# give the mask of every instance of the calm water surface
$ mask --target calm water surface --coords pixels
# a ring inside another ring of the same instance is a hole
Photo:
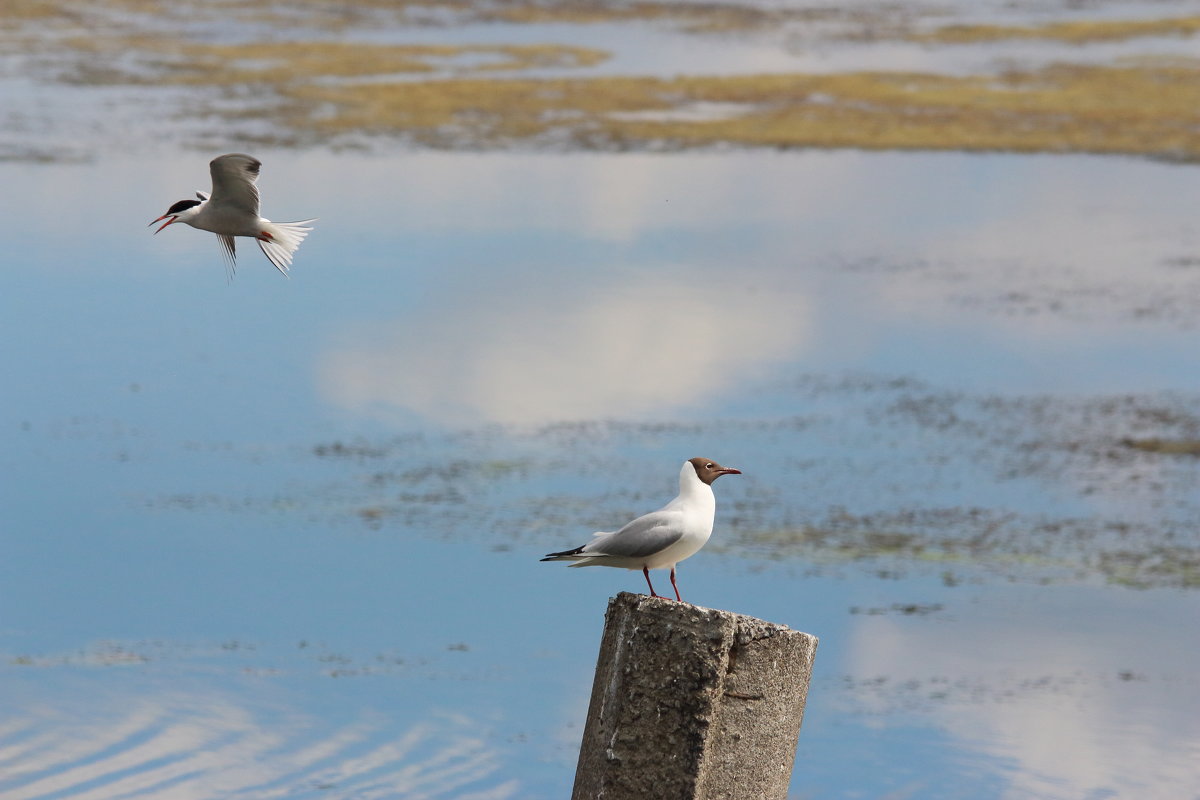
[[[679,571],[686,600],[786,623],[822,638],[792,786],[797,798],[1195,798],[1200,776],[1200,690],[1195,582],[1148,568],[1146,559],[1197,552],[1197,462],[1120,450],[1120,436],[1187,435],[1196,421],[1200,261],[1197,168],[1124,159],[848,153],[649,155],[343,155],[262,151],[264,214],[278,220],[321,217],[287,281],[245,243],[237,279],[227,283],[214,236],[180,226],[153,237],[145,223],[208,182],[205,156],[159,151],[80,164],[0,164],[4,289],[0,296],[0,496],[4,509],[0,584],[0,794],[7,798],[309,797],[560,798],[569,792],[607,597],[640,586],[636,572],[566,569],[535,560],[670,499],[679,462],[703,454],[745,470],[720,482],[714,541]],[[930,547],[842,546],[818,534],[856,526],[931,542]],[[1097,555],[1124,552],[1143,556],[1134,580]]]

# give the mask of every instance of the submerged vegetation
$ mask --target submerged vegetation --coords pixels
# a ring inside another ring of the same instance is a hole
[[[969,582],[1106,583],[1134,588],[1200,589],[1200,516],[1197,512],[1200,460],[1190,454],[1200,435],[1195,393],[1075,397],[996,395],[944,391],[911,379],[800,380],[792,390],[798,407],[832,399],[862,429],[848,436],[840,416],[719,421],[558,423],[541,429],[467,429],[430,438],[396,437],[315,443],[308,452],[333,479],[254,496],[184,494],[142,499],[144,506],[157,511],[301,516],[382,536],[473,537],[494,552],[528,553],[529,548],[599,529],[642,512],[658,498],[658,491],[629,491],[643,476],[624,472],[613,482],[609,460],[599,456],[615,441],[655,441],[664,452],[686,449],[689,442],[732,440],[764,453],[786,436],[785,452],[805,452],[822,442],[839,441],[837,459],[763,461],[735,496],[720,496],[718,526],[703,552],[754,571],[768,564],[813,575],[864,571],[890,580],[916,573],[940,578],[947,587]],[[968,474],[989,488],[963,505],[961,489],[951,488],[949,503],[930,490]],[[890,476],[864,495],[849,487],[885,473]],[[1025,484],[1019,504],[1004,500],[1012,484]],[[555,481],[565,470],[582,482],[568,488]],[[895,449],[878,443],[895,439],[922,444]],[[1120,498],[1120,507],[1094,506],[1099,498]],[[644,485],[657,487],[660,476],[646,476]]]
[[[799,559],[816,571],[845,563],[865,564],[891,578],[923,565],[940,567],[945,585],[955,585],[968,570],[1039,582],[1100,579],[1132,588],[1170,587],[1200,589],[1200,552],[1185,531],[1158,531],[1146,526],[1096,519],[1036,519],[994,510],[953,508],[915,510],[860,516],[837,512],[826,519],[801,527],[739,533],[729,545],[714,547],[748,557]]]

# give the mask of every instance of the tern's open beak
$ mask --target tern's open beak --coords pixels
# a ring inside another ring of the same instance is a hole
[[[738,474],[742,474],[741,471],[735,468],[723,468],[717,471],[717,475]]]
[[[152,221],[149,225],[153,225],[167,218],[168,221],[155,231],[155,235],[170,225],[177,221],[177,217],[168,213]]]

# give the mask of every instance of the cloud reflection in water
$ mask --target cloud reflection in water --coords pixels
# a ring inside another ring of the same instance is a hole
[[[1200,780],[1200,701],[1194,669],[1194,647],[1173,634],[1187,628],[1193,610],[1174,606],[1178,601],[1168,593],[1129,594],[1096,602],[1106,611],[1091,620],[1064,622],[1064,616],[1089,603],[1088,595],[1075,588],[1049,588],[1023,599],[1041,616],[1016,615],[1000,601],[1003,589],[976,603],[981,611],[959,606],[959,626],[919,624],[880,616],[861,619],[850,635],[850,669],[859,676],[887,676],[885,681],[869,678],[850,696],[853,707],[882,719],[918,721],[928,717],[962,747],[968,763],[977,753],[987,757],[980,764],[1009,764],[1004,800],[1035,797],[1050,799],[1117,797],[1156,800],[1193,797]],[[964,627],[975,635],[964,645]]]
[[[802,353],[810,337],[811,316],[805,295],[795,292],[762,292],[745,288],[750,282],[743,271],[734,278],[679,272],[675,280],[658,275],[584,290],[565,282],[522,293],[512,303],[481,294],[375,328],[323,353],[318,368],[318,381],[326,399],[348,410],[390,416],[403,409],[445,423],[533,424],[558,420],[620,417],[688,408],[736,391],[738,384]]]

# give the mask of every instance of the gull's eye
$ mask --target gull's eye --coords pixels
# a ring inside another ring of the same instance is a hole
[[[706,469],[714,469],[715,467],[715,465],[711,463],[709,463],[706,465]]]

